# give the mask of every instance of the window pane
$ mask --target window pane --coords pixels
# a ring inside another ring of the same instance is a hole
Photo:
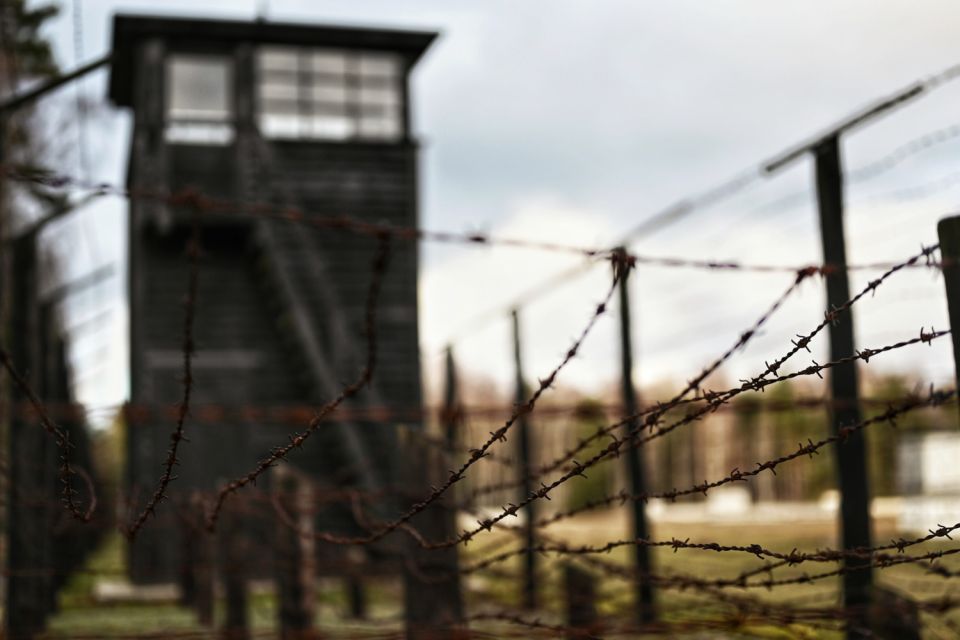
[[[359,135],[364,138],[370,139],[391,140],[399,138],[401,133],[399,118],[392,115],[378,116],[368,116],[366,115],[360,118],[360,128]]]
[[[171,122],[165,129],[165,140],[170,143],[222,146],[233,143],[234,131],[232,125],[221,123]]]
[[[318,116],[312,119],[313,126],[310,132],[312,137],[324,139],[346,139],[352,137],[356,134],[356,128],[352,119],[346,115],[327,114]]]
[[[175,55],[169,58],[167,64],[167,97],[168,117],[172,119],[205,120],[227,120],[232,113],[231,86],[231,68],[227,59],[218,57]]]
[[[343,75],[346,67],[346,55],[344,52],[324,51],[313,51],[311,70],[317,73],[324,74]]]
[[[392,87],[377,87],[361,86],[359,92],[359,98],[360,104],[364,106],[373,105],[392,107],[399,105],[399,98],[398,91]]]
[[[397,77],[399,74],[399,61],[396,55],[381,53],[364,53],[360,55],[359,64],[359,75],[366,77]]]
[[[301,138],[301,118],[296,115],[283,115],[263,114],[259,120],[259,127],[263,135],[272,138]]]
[[[294,72],[298,69],[297,58],[297,49],[292,48],[272,47],[264,47],[259,49],[257,57],[260,69],[264,71],[279,71]]]
[[[292,83],[284,84],[273,81],[269,83],[264,83],[259,85],[259,95],[261,99],[266,99],[297,100],[297,86]]]
[[[283,99],[261,99],[261,112],[266,114],[287,115],[297,115],[301,110],[300,104],[297,100]]]
[[[392,140],[402,135],[401,57],[389,53],[344,51],[303,47],[265,47],[258,51],[257,105],[261,131],[266,137],[297,139],[341,140],[356,139]]]
[[[318,102],[340,104],[346,104],[347,100],[347,90],[345,85],[324,83],[311,87],[311,100]]]

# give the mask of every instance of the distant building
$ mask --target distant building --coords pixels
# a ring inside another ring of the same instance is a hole
[[[406,227],[417,226],[417,144],[410,133],[409,73],[435,37],[433,33],[310,25],[182,19],[120,15],[115,18],[109,96],[116,105],[133,109],[133,132],[128,174],[131,197],[129,224],[129,271],[132,417],[128,433],[126,491],[133,504],[142,507],[159,477],[174,420],[164,411],[181,400],[183,300],[189,272],[184,250],[193,214],[142,194],[190,189],[229,201],[294,206],[313,216],[345,216]],[[193,490],[209,491],[244,472],[308,421],[273,420],[276,407],[316,405],[337,394],[343,383],[355,379],[365,359],[364,306],[376,242],[374,238],[229,212],[202,215],[202,261],[196,310],[193,406],[218,405],[249,409],[253,419],[213,418],[190,422],[172,494],[176,503]],[[396,242],[378,312],[379,358],[375,380],[352,407],[384,407],[394,413],[419,409],[421,400],[417,313],[418,250],[415,242]],[[379,423],[339,422],[323,428],[289,461],[324,484],[374,489],[390,484],[396,473],[396,418]],[[177,569],[176,508],[168,508],[139,533],[130,551],[132,578],[140,583],[169,580]],[[355,531],[354,519],[335,510],[322,515],[326,529]]]
[[[903,495],[949,495],[960,496],[960,469],[955,462],[960,456],[960,432],[932,431],[906,434],[901,437],[898,447],[898,483],[900,491]]]
[[[960,454],[960,433],[953,431],[928,431],[906,434],[901,437],[897,452],[898,488],[903,497],[903,505],[898,522],[898,528],[904,531],[923,532],[956,522],[956,514],[960,507],[960,468],[955,464]]]

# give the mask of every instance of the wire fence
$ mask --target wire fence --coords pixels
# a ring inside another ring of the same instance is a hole
[[[855,436],[926,413],[957,409],[956,389],[932,386],[898,396],[856,399],[870,414],[816,440],[810,438],[712,476],[658,490],[635,491],[635,486],[600,492],[571,507],[558,506],[538,517],[535,510],[567,488],[712,420],[721,412],[750,412],[737,402],[798,380],[820,380],[846,366],[865,368],[893,352],[921,348],[952,336],[952,329],[912,328],[896,340],[821,362],[808,362],[812,340],[850,318],[853,309],[907,269],[951,270],[957,262],[936,243],[893,263],[776,265],[633,253],[624,248],[577,247],[529,239],[442,232],[377,223],[350,216],[327,216],[290,206],[215,198],[193,190],[174,192],[93,183],[35,167],[1,165],[1,178],[62,192],[121,197],[186,212],[186,277],[181,330],[181,395],[175,408],[139,403],[122,407],[131,431],[166,422],[166,452],[153,445],[161,473],[153,486],[111,485],[71,458],[76,448],[66,422],[83,422],[87,412],[64,398],[48,398],[33,387],[20,362],[0,346],[0,362],[16,391],[11,419],[40,426],[57,453],[56,462],[9,459],[40,480],[36,486],[17,486],[6,473],[12,501],[47,510],[56,503],[70,518],[54,520],[67,541],[81,527],[116,527],[133,546],[143,536],[182,536],[186,541],[178,567],[159,567],[179,579],[184,598],[211,624],[214,575],[224,583],[228,613],[246,605],[246,584],[266,566],[274,566],[283,625],[313,625],[305,617],[318,571],[351,576],[377,570],[406,576],[421,587],[468,593],[470,607],[450,603],[450,617],[436,624],[501,637],[675,635],[699,631],[749,633],[765,626],[867,634],[880,617],[878,601],[860,606],[828,594],[829,605],[809,604],[787,588],[825,584],[852,573],[885,573],[908,567],[911,577],[943,581],[945,593],[883,602],[886,629],[910,628],[922,617],[927,627],[956,634],[958,600],[951,582],[960,572],[951,561],[960,548],[951,544],[960,524],[943,523],[926,534],[863,547],[779,550],[759,541],[733,544],[710,538],[614,536],[601,529],[602,542],[575,543],[561,537],[559,524],[596,526],[593,515],[661,503],[671,504],[808,464],[823,452],[841,450]],[[377,384],[384,344],[382,293],[398,243],[438,242],[566,253],[610,265],[610,277],[589,303],[579,330],[556,361],[514,406],[471,407],[460,402],[452,383],[444,406],[431,409],[354,401]],[[206,224],[222,216],[298,224],[305,232],[363,237],[377,244],[366,275],[359,369],[319,406],[196,403],[196,322],[204,307],[199,284],[203,278]],[[647,266],[711,271],[784,273],[788,284],[730,345],[670,396],[630,410],[630,402],[595,407],[545,400],[583,349],[599,321],[614,309],[614,298],[631,272]],[[854,295],[829,307],[822,319],[803,334],[780,336],[781,356],[755,365],[755,374],[719,391],[706,386],[732,357],[743,352],[808,279],[827,279],[859,270],[879,273]],[[343,422],[416,425],[394,430],[396,447],[383,453],[395,468],[378,487],[337,481],[337,473],[357,477],[350,460],[318,479],[292,457]],[[222,431],[207,439],[203,429],[230,423],[263,424],[267,436],[283,433],[265,454],[209,491],[179,478],[183,454],[196,439],[223,445]],[[585,417],[601,423],[567,440],[554,457],[534,462],[514,445],[527,420]],[[541,614],[519,611],[512,599],[476,586],[468,577],[483,576],[486,588],[521,582],[525,569],[515,561],[538,555],[550,560],[533,571],[537,590],[564,593],[565,612],[543,605]],[[651,570],[607,556],[624,549],[656,549],[737,559],[722,576],[703,576],[698,559],[673,563],[681,571]],[[598,616],[597,602],[615,603],[624,590],[604,594],[605,585],[625,582],[656,589],[661,614],[632,619],[629,605],[609,605],[615,616]],[[852,176],[868,180],[914,154],[958,135],[955,126],[909,142]],[[8,567],[8,580],[76,575],[115,576],[124,572],[47,565]],[[321,631],[331,637],[396,638],[402,617],[365,621],[363,630],[340,625]],[[764,412],[851,409],[848,399],[811,396],[768,402]],[[954,69],[866,112],[887,109],[954,76]],[[754,177],[740,177],[691,202],[715,201],[752,183]],[[467,442],[464,426],[470,420],[494,424],[488,434]],[[333,507],[349,514],[350,527],[324,526]],[[830,131],[832,138],[864,121],[862,113]],[[795,150],[762,166],[769,173],[797,154]],[[162,637],[202,637],[205,632],[169,630]],[[494,481],[472,482],[490,467],[500,469]],[[50,471],[58,485],[56,497],[44,492]],[[673,219],[693,205],[688,203],[655,219]],[[105,491],[116,497],[115,514],[106,511]],[[818,149],[823,137],[800,148],[801,152]],[[694,614],[677,613],[696,601]],[[272,548],[254,549],[265,538]]]

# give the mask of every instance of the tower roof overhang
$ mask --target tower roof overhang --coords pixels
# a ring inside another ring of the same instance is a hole
[[[241,43],[282,45],[389,51],[404,56],[409,67],[416,63],[437,36],[436,32],[295,23],[182,18],[125,14],[114,15],[112,42],[113,61],[110,75],[108,93],[110,100],[118,106],[133,106],[133,78],[135,71],[137,46],[143,41],[156,38],[189,48],[219,50]]]

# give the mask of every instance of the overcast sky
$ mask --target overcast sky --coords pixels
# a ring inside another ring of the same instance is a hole
[[[72,0],[50,30],[62,67],[107,52],[112,14],[122,12],[253,19],[262,5],[269,20],[368,24],[438,30],[442,35],[419,65],[413,80],[415,130],[422,144],[422,227],[447,230],[482,230],[504,235],[603,247],[668,204],[721,182],[877,98],[960,61],[956,1],[852,1],[773,3],[761,0],[700,1],[403,1],[147,1]],[[707,273],[686,269],[642,268],[632,278],[638,375],[643,384],[684,380],[733,342],[788,284],[791,276]],[[511,373],[506,316],[473,331],[472,319],[501,308],[523,291],[577,262],[577,258],[526,250],[424,245],[421,279],[421,345],[429,376],[435,378],[438,351],[454,336],[461,368],[504,382]],[[811,196],[811,166],[805,159],[780,175],[633,245],[639,253],[795,265],[822,261]],[[915,154],[879,176],[849,185],[847,229],[850,261],[899,260],[936,241],[935,223],[957,206],[960,137]],[[108,262],[117,265],[117,278],[72,300],[66,309],[75,322],[99,317],[97,330],[81,324],[73,354],[81,397],[97,404],[117,403],[127,394],[123,279],[125,202],[100,200],[48,234],[69,254],[75,275]],[[948,327],[941,278],[924,271],[899,276],[857,311],[857,339],[860,347],[874,347],[918,334],[920,326]],[[602,266],[522,310],[526,365],[530,378],[547,373],[566,349],[606,287],[609,272]],[[84,96],[99,104],[85,119],[82,134],[74,117],[55,126],[67,151],[56,158],[60,169],[122,184],[129,139],[129,115],[104,104],[104,72],[80,85]],[[918,136],[960,124],[960,80],[844,139],[844,161],[851,170],[869,164]],[[810,330],[823,315],[822,282],[810,281],[770,324],[767,332],[725,369],[727,381],[758,372],[758,364],[785,351],[793,334]],[[606,318],[561,381],[593,393],[615,378],[619,361],[614,318]],[[952,351],[945,342],[871,361],[870,369],[908,372],[924,380],[950,382]],[[86,140],[85,166],[73,141]],[[66,90],[57,99],[68,106],[77,94]],[[856,274],[853,287],[862,286],[871,274]],[[822,340],[813,356],[820,362],[826,348]]]

